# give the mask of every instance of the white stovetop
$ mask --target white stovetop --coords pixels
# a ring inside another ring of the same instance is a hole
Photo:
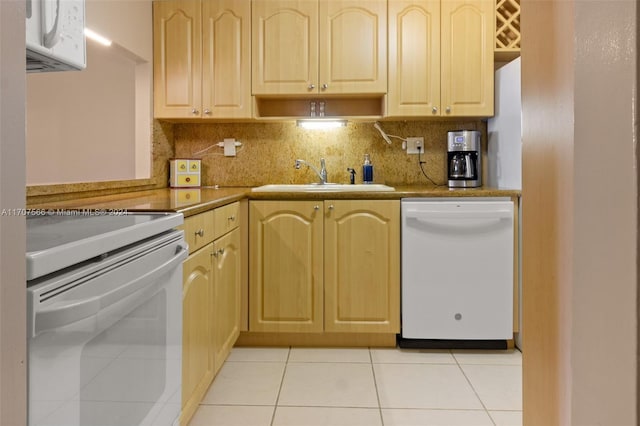
[[[103,254],[172,229],[183,223],[183,216],[179,213],[148,213],[111,215],[102,213],[69,214],[67,213],[27,217],[27,280],[31,280]]]

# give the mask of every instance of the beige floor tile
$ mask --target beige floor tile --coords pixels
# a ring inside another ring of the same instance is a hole
[[[339,362],[362,363],[370,363],[371,360],[368,348],[292,348],[289,357],[289,362]]]
[[[280,406],[276,408],[273,426],[373,426],[382,425],[379,408],[347,408],[325,407],[284,407]]]
[[[493,426],[493,422],[485,410],[436,410],[414,409],[383,409],[382,413],[385,426]]]
[[[386,408],[417,408],[440,409],[479,409],[483,408],[473,390],[457,365],[429,364],[374,364],[375,376],[381,407]]]
[[[484,351],[478,350],[453,350],[452,353],[459,364],[475,364],[498,365],[522,365],[522,355],[520,351],[516,350],[510,350],[498,351],[488,350]]]
[[[278,404],[289,406],[323,406],[346,407],[378,407],[372,368],[370,364],[347,363],[289,363],[286,369]]]
[[[456,362],[449,350],[427,350],[409,349],[387,348],[377,349],[371,348],[372,363],[424,363],[447,364],[455,364]]]
[[[226,406],[200,405],[188,426],[270,426],[274,410],[274,406]]]
[[[286,362],[289,355],[289,347],[234,347],[226,360],[236,362]]]
[[[522,410],[522,366],[498,365],[461,365],[462,370],[469,380],[472,386],[487,409],[488,410]]]
[[[522,415],[522,411],[489,411],[489,413],[492,418],[497,426],[522,426],[523,422]]]
[[[203,404],[261,405],[275,405],[284,370],[285,364],[273,362],[225,362],[203,400]]]

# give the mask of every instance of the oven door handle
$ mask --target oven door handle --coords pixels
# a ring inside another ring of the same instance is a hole
[[[56,302],[36,312],[31,338],[44,331],[61,328],[98,314],[102,310],[136,293],[140,296],[146,295],[146,290],[151,290],[162,283],[159,278],[179,265],[186,258],[188,254],[186,245],[178,245],[174,256],[170,259],[156,268],[134,279],[115,289],[96,296],[79,300]]]

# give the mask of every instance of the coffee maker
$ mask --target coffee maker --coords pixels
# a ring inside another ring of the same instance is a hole
[[[479,187],[482,185],[481,178],[482,174],[481,165],[481,133],[478,131],[462,130],[464,131],[449,131],[447,144],[448,148],[447,164],[448,166],[448,186],[452,188],[460,188]]]

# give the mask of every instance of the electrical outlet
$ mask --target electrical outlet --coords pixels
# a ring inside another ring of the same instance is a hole
[[[407,145],[407,151],[406,149],[407,154],[415,154],[424,153],[424,138],[422,137],[408,137],[407,139],[406,137]]]

